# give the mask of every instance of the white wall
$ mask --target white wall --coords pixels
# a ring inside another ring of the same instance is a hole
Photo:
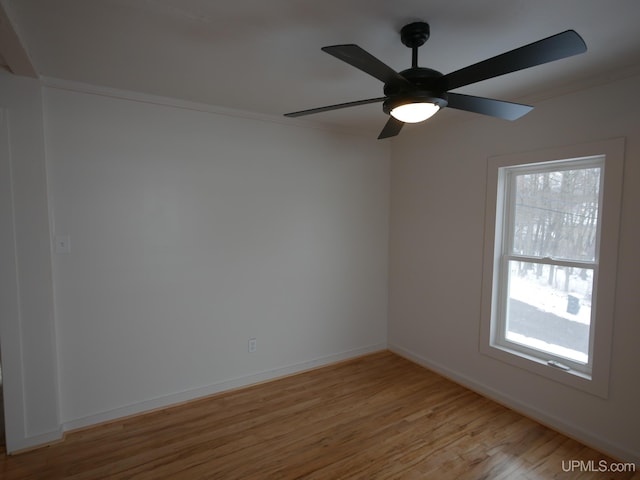
[[[58,415],[58,393],[53,306],[53,293],[43,132],[41,91],[39,82],[10,75],[0,69],[0,338],[2,358],[7,450],[12,452],[59,438],[61,434]]]
[[[640,414],[640,383],[638,379],[640,324],[640,249],[640,215],[640,131],[638,127],[640,101],[637,90],[640,78],[635,77],[540,102],[532,113],[513,123],[468,114],[469,120],[459,124],[438,124],[436,116],[431,124],[407,129],[393,147],[391,201],[389,346],[393,349],[592,445],[621,458],[640,462]],[[626,151],[613,346],[609,398],[605,400],[502,363],[479,353],[479,338],[486,167],[489,156],[588,142],[626,136]]]
[[[386,347],[389,162],[389,145],[368,138],[127,99],[67,91],[45,87],[45,134],[54,235],[70,235],[72,253],[53,255],[62,421],[65,429],[78,427]],[[257,338],[257,352],[249,355],[246,344],[251,337]]]

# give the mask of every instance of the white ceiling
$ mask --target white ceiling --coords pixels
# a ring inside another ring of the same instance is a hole
[[[640,36],[638,32],[640,0],[241,0],[229,1],[209,0],[0,0],[12,25],[37,72],[41,76],[168,97],[263,114],[280,116],[287,112],[382,96],[382,83],[320,50],[322,46],[354,42],[398,71],[410,67],[412,52],[400,43],[399,30],[405,24],[419,19],[431,24],[431,38],[420,50],[420,64],[446,73],[568,29],[575,29],[586,41],[588,53],[461,88],[458,92],[516,101],[534,100],[561,88],[578,88],[586,82],[602,81],[637,71],[640,61]],[[291,120],[359,127],[377,133],[387,120],[379,103]],[[0,57],[11,58],[0,48]]]

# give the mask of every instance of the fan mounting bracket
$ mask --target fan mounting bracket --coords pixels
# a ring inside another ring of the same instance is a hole
[[[410,48],[417,48],[423,45],[428,39],[430,35],[430,28],[428,23],[424,22],[414,22],[404,26],[400,32],[402,44]]]

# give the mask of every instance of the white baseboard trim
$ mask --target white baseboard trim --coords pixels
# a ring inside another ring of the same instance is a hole
[[[369,346],[333,354],[291,365],[263,371],[257,373],[215,383],[207,386],[167,395],[68,421],[63,422],[62,431],[67,432],[92,426],[181,404],[190,401],[227,391],[299,373],[386,349],[386,344],[377,344]]]
[[[7,439],[6,450],[8,454],[12,455],[17,454],[59,442],[63,440],[63,431],[61,427],[59,428],[48,432],[22,438],[18,440],[12,439]]]
[[[532,419],[546,426],[616,459],[626,462],[632,462],[640,467],[640,455],[584,430],[577,426],[545,412],[535,407],[478,382],[464,375],[458,373],[439,363],[394,344],[389,344],[388,349],[394,353],[431,370],[459,384]]]

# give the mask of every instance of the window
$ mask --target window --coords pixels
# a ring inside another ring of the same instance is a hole
[[[498,325],[496,343],[533,356],[543,354],[559,368],[568,367],[587,374],[591,373],[592,351],[592,305],[594,301],[594,281],[597,277],[597,253],[600,234],[598,218],[604,163],[604,156],[590,158],[501,168],[499,174],[504,197],[499,202],[503,220],[499,266],[496,273],[500,287],[497,317]]]
[[[612,141],[489,159],[481,343],[482,352],[504,361],[601,396],[607,396],[608,375],[615,286],[615,269],[622,177],[623,139]]]

